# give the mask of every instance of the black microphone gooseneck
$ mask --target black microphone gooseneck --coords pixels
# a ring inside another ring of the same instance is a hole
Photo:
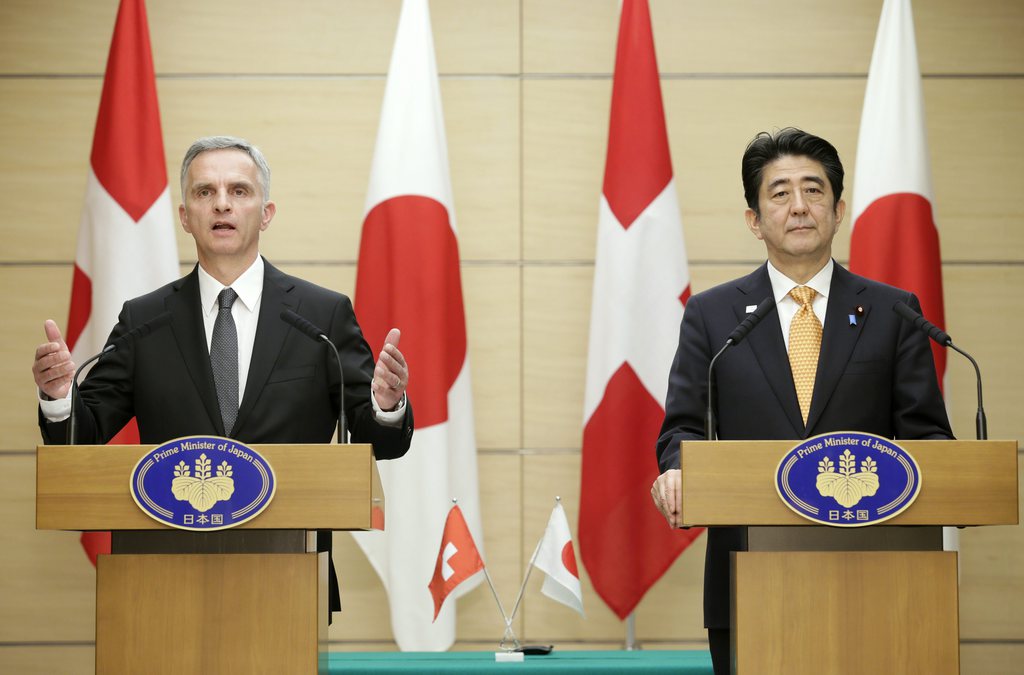
[[[77,421],[75,411],[79,390],[78,382],[80,375],[86,367],[103,356],[116,350],[131,341],[145,337],[154,331],[170,323],[173,316],[168,312],[164,312],[153,319],[134,328],[105,345],[101,351],[89,358],[76,369],[72,380],[70,401],[71,407],[68,420],[67,435],[67,445],[75,445],[77,438]]]
[[[707,404],[705,418],[705,440],[715,440],[715,426],[713,400],[713,369],[717,360],[729,347],[738,345],[764,317],[768,315],[775,306],[774,298],[770,296],[760,302],[754,310],[746,316],[728,336],[723,346],[714,356],[709,363],[707,381]]]
[[[983,408],[982,379],[979,366],[972,356],[954,344],[950,336],[944,331],[926,319],[904,302],[899,301],[894,304],[893,309],[899,316],[926,334],[933,340],[942,346],[951,348],[967,358],[974,367],[976,375],[978,410],[976,416],[976,440],[987,440],[987,419]]]
[[[317,342],[323,342],[330,346],[338,366],[339,382],[339,412],[337,432],[339,444],[348,444],[347,426],[345,414],[344,389],[344,378],[342,365],[337,348],[324,332],[308,320],[291,310],[286,308],[280,314],[281,319],[311,339]]]

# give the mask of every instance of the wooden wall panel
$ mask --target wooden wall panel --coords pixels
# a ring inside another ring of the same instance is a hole
[[[93,644],[79,645],[68,645],[24,646],[0,646],[0,671],[7,673],[17,673],[21,675],[52,675],[57,672],[66,675],[93,675],[95,671],[95,649]]]
[[[67,321],[71,276],[70,266],[56,266],[26,267],[0,266],[0,316],[5,317],[0,327],[0,397],[0,453],[7,451],[29,452],[34,450],[40,439],[35,409],[37,399],[31,368],[34,351],[37,345],[45,341],[42,322],[50,317],[62,324]],[[34,492],[25,496],[34,500]],[[0,472],[0,479],[6,479],[4,474]],[[29,505],[34,509],[34,501]]]
[[[1024,269],[1020,266],[957,266],[946,266],[944,273],[945,310],[948,330],[957,345],[969,352],[979,363],[983,379],[985,407],[989,423],[989,437],[995,439],[1024,439],[1024,418],[1020,415],[1021,383],[1024,379],[1024,361],[1019,357],[1024,320],[1013,308],[1020,305],[1019,295],[1024,286]],[[962,438],[974,438],[977,404],[975,370],[968,360],[950,350],[947,359],[947,403],[955,435]]]
[[[4,533],[5,551],[0,578],[0,596],[5,600],[0,605],[0,643],[22,643],[36,641],[91,641],[94,636],[95,574],[79,543],[78,532],[36,531],[35,526],[35,453],[4,454],[0,455],[0,525]]]
[[[877,0],[830,4],[825,12],[815,0],[802,0],[768,8],[754,3],[703,3],[694,1],[652,0],[650,7],[660,70],[671,73],[784,73],[788,74],[865,73],[868,69],[882,2]],[[921,66],[924,73],[1019,73],[1024,67],[1024,54],[1018,38],[1024,28],[1024,7],[1013,0],[990,0],[969,4],[951,0],[938,0],[914,5]],[[616,41],[618,3],[614,0],[523,0],[523,70],[528,73],[607,73],[613,69],[614,51],[607,47]],[[779,42],[790,35],[799,40],[799,51],[778,49]]]
[[[932,164],[935,218],[940,232],[944,260],[981,262],[1012,261],[1019,264],[1024,258],[1024,204],[1021,200],[1005,198],[1019,191],[1019,176],[1024,144],[1021,134],[1011,131],[1019,125],[1024,104],[1024,79],[984,79],[924,80],[924,89]]]
[[[68,261],[74,258],[77,232],[82,211],[92,138],[101,86],[100,81],[69,79],[0,79],[0,152],[0,198],[7,206],[0,220],[0,260],[23,263],[30,261]]]
[[[215,3],[157,0],[146,3],[155,67],[159,74],[277,73],[281,74],[368,73],[383,74],[387,70],[401,4],[399,0],[312,0],[302,4],[302,10],[273,0],[227,0]],[[114,0],[73,4],[58,0],[10,0],[0,7],[0,71],[18,73],[98,74],[104,71],[118,3]],[[453,0],[432,2],[432,21],[436,37],[438,67],[442,72],[485,73],[513,73],[519,68],[519,3],[515,0],[498,0],[483,4]]]
[[[590,314],[589,310],[593,270],[592,266],[572,266],[551,267],[533,266],[523,269],[523,445],[527,448],[579,448],[582,439],[583,396]]]

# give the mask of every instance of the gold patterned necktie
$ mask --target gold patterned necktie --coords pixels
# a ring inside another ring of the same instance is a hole
[[[802,418],[806,425],[811,403],[822,336],[822,326],[812,308],[812,302],[817,293],[814,289],[804,286],[799,286],[791,290],[789,295],[801,306],[791,322],[789,337],[789,358]]]

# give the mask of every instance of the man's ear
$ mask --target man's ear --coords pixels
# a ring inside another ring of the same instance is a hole
[[[178,210],[179,220],[183,230],[187,233],[191,235],[191,230],[188,223],[187,214],[184,204],[180,204]]]
[[[269,226],[271,221],[276,213],[276,203],[269,201],[263,205],[263,216],[260,228],[264,232]]]
[[[757,239],[763,240],[763,236],[760,230],[760,220],[756,211],[749,208],[745,212],[745,220],[748,227]]]

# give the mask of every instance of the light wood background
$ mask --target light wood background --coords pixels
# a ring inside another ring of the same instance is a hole
[[[503,601],[509,606],[556,494],[562,496],[575,531],[578,504],[582,403],[598,200],[602,178],[618,13],[617,0],[434,0],[431,8],[448,132],[470,343],[488,564]],[[0,377],[0,672],[92,672],[95,576],[73,534],[33,530],[35,405],[29,365],[45,317],[66,321],[73,256],[102,77],[117,7],[117,0],[3,0],[0,7]],[[148,7],[172,197],[176,206],[179,157],[194,138],[219,132],[243,136],[262,147],[273,168],[278,215],[263,241],[263,253],[286,270],[351,295],[368,172],[400,0],[174,0],[149,0]],[[743,226],[739,160],[746,142],[759,130],[795,124],[829,139],[839,148],[848,172],[850,199],[862,97],[882,0],[794,0],[781,4],[653,0],[651,5],[672,153],[695,292],[747,272],[763,259],[763,248]],[[991,438],[1024,438],[1021,292],[1024,288],[1024,201],[1020,196],[1024,84],[1024,5],[1019,0],[920,0],[915,8],[944,270],[947,328],[983,365]],[[963,673],[1015,673],[1024,659],[1024,537],[1019,526],[961,531],[960,631]],[[704,543],[697,541],[648,595],[636,612],[637,635],[647,648],[705,648],[700,601]],[[620,648],[626,630],[584,581],[586,620],[541,595],[535,577],[516,627],[523,638],[567,648]],[[331,631],[334,649],[394,649],[383,589],[347,534],[336,541],[346,610]],[[502,632],[489,592],[482,586],[459,602],[458,649],[493,649]],[[950,355],[948,397],[955,433],[971,439],[975,404],[973,371],[961,358]],[[196,260],[191,242],[178,232],[183,272]],[[835,246],[840,262],[848,256],[849,229],[843,228]]]

